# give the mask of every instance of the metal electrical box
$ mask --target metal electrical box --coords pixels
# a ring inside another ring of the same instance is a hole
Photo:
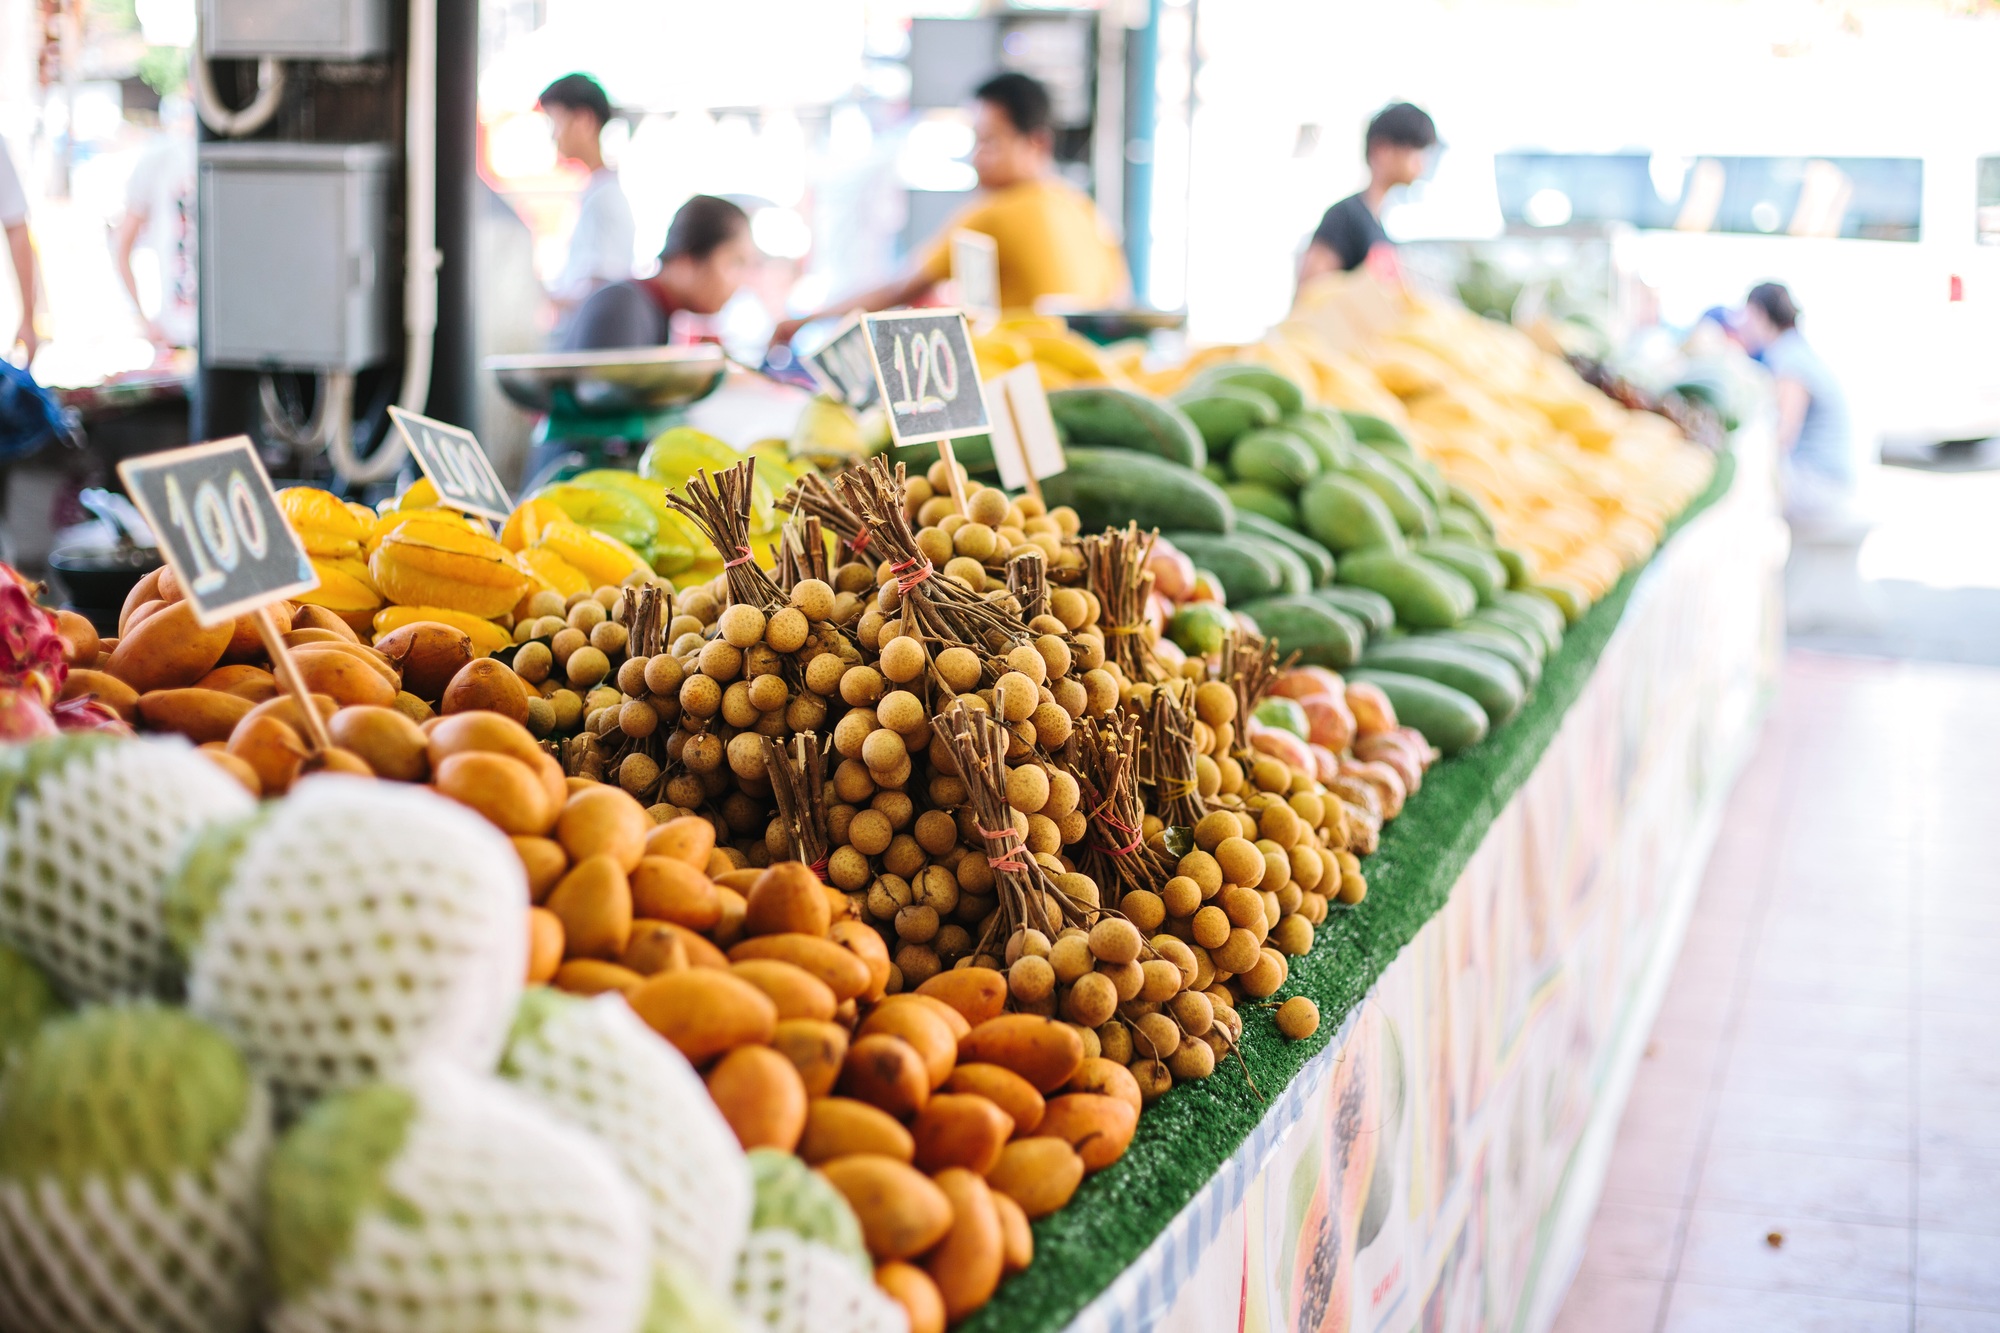
[[[256,58],[266,56],[302,59],[353,60],[383,55],[389,49],[388,0],[201,0],[201,32],[204,54],[211,58]]]
[[[247,141],[206,143],[200,146],[199,205],[203,227],[199,274],[204,362],[219,368],[357,370],[383,359],[391,349],[383,269],[393,260],[387,249],[387,220],[394,151],[383,144],[321,144]]]

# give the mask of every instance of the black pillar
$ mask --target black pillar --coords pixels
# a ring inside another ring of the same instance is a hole
[[[475,426],[477,379],[473,297],[476,200],[476,126],[479,14],[479,0],[437,0],[437,247],[443,257],[439,273],[438,325],[427,415],[470,428]]]

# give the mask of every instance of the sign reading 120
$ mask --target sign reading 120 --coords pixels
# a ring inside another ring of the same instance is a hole
[[[990,424],[964,317],[958,310],[921,310],[864,316],[870,354],[895,443],[900,446],[988,432]]]

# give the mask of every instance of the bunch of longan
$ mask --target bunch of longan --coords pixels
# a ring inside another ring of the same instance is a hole
[[[626,660],[629,635],[624,619],[625,588],[606,586],[568,596],[546,590],[533,594],[514,624],[513,670],[530,689],[526,725],[538,738],[574,733],[590,715],[618,700],[612,681]]]

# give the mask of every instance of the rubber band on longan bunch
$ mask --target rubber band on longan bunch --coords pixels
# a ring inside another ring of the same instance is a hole
[[[1209,812],[1197,779],[1197,747],[1191,717],[1175,689],[1163,687],[1152,692],[1144,713],[1145,734],[1138,769],[1139,782],[1154,788],[1151,807],[1166,826],[1191,829]]]
[[[1104,888],[1116,884],[1122,895],[1135,889],[1157,893],[1175,872],[1174,859],[1144,837],[1145,810],[1138,782],[1143,720],[1133,712],[1120,710],[1103,719],[1081,721],[1073,733],[1074,773],[1083,786],[1093,836],[1082,845],[1085,870]]]

